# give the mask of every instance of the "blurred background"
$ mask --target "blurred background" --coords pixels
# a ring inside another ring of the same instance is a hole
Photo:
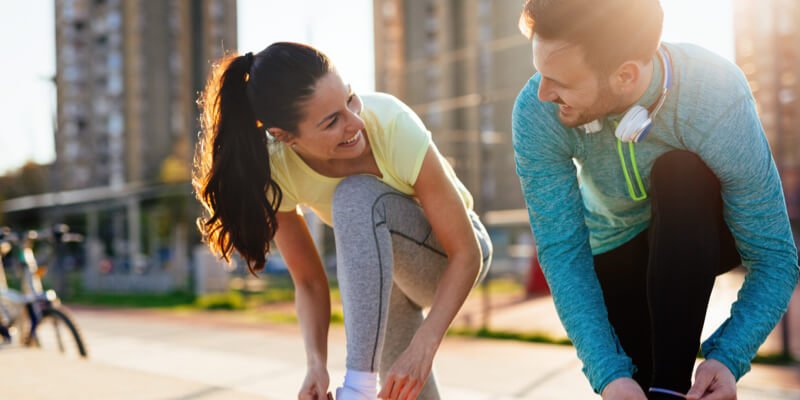
[[[515,96],[533,73],[530,44],[516,29],[523,0],[261,0],[46,0],[4,1],[0,18],[0,88],[0,121],[0,225],[19,231],[64,223],[86,239],[59,253],[45,284],[57,288],[67,303],[128,306],[184,304],[210,308],[246,309],[291,301],[291,286],[279,254],[270,257],[265,275],[250,278],[240,263],[222,265],[201,244],[195,221],[201,211],[191,192],[190,176],[199,126],[196,99],[213,61],[228,52],[258,52],[274,41],[298,41],[312,44],[328,54],[357,92],[384,91],[401,98],[422,117],[438,146],[476,198],[476,209],[488,226],[497,252],[489,285],[466,305],[460,327],[547,332],[555,339],[564,338],[535,261],[534,246],[513,161],[510,115]],[[800,2],[793,0],[661,0],[665,11],[664,41],[697,43],[738,64],[749,80],[780,173],[796,239],[800,224],[800,19]],[[800,356],[800,325],[785,322],[777,329],[771,352]],[[335,269],[332,232],[311,216],[308,220],[328,269]],[[736,292],[735,277],[730,290],[719,292],[721,307],[708,318],[723,319]]]

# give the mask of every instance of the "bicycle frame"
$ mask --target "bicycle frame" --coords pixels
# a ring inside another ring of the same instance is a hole
[[[28,315],[31,323],[30,330],[25,336],[29,340],[42,317],[42,311],[46,308],[58,303],[58,298],[54,290],[44,291],[41,280],[38,274],[38,264],[33,253],[32,240],[26,239],[22,248],[20,261],[23,265],[23,278],[21,284],[22,292],[8,287],[5,268],[0,256],[0,335],[7,341],[11,339],[9,329],[24,310]],[[19,247],[9,242],[5,242],[11,245],[9,252],[12,258],[20,256]],[[11,304],[16,310],[8,310],[7,304]]]

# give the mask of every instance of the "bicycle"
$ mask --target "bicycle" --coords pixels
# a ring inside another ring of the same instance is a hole
[[[62,225],[51,231],[28,231],[21,240],[19,236],[7,228],[0,229],[0,339],[7,345],[14,343],[14,336],[19,336],[21,346],[54,351],[73,358],[85,358],[89,355],[82,335],[69,310],[61,302],[54,290],[44,290],[41,280],[47,268],[40,268],[34,255],[33,248],[35,241],[46,239],[60,243],[83,240],[81,236],[69,233],[66,226]],[[21,267],[22,275],[20,284],[21,291],[9,288],[3,261],[4,257]]]

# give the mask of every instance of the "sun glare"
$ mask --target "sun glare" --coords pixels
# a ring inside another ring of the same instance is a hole
[[[664,23],[663,40],[669,42],[687,42],[694,43],[713,51],[730,60],[734,61],[734,44],[732,0],[662,0],[661,4],[665,14]]]

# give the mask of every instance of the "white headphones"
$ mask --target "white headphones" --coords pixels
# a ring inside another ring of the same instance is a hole
[[[672,64],[670,56],[667,50],[660,46],[658,52],[663,68],[664,74],[663,81],[663,90],[655,104],[649,109],[637,104],[632,106],[624,115],[615,129],[615,136],[624,142],[633,142],[637,143],[643,140],[649,133],[652,127],[653,121],[663,105],[665,101],[672,84]],[[580,127],[587,133],[595,133],[602,129],[602,120],[595,120]]]

